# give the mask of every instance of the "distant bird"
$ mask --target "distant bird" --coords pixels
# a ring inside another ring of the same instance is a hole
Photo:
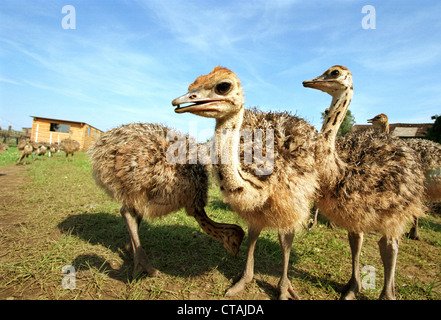
[[[0,143],[0,155],[4,152],[2,151],[8,150],[9,150],[9,149],[8,145],[4,143]]]
[[[46,143],[34,143],[35,156],[34,161],[36,157],[40,156],[44,157],[44,156],[48,150]]]
[[[70,138],[65,138],[67,139],[63,139],[60,143],[60,149],[64,151],[66,154],[66,162],[68,159],[69,154],[71,155],[71,159],[73,162],[74,154],[74,153],[78,151],[80,147],[80,143],[77,141]]]
[[[25,139],[23,140],[22,140],[18,143],[17,148],[20,152],[20,155],[16,163],[16,165],[19,165],[23,159],[25,164],[26,162],[27,164],[28,157],[33,154],[34,150],[34,144],[29,139]]]
[[[56,153],[59,151],[60,147],[57,143],[53,143],[49,145],[49,155],[50,157],[55,156],[55,152]]]

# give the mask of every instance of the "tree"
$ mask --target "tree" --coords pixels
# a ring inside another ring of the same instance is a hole
[[[430,118],[433,120],[435,120],[433,127],[428,129],[427,132],[425,136],[426,139],[431,140],[436,142],[441,143],[441,115],[435,115]]]
[[[355,119],[350,110],[347,110],[346,116],[345,117],[338,131],[337,136],[343,136],[347,133],[351,131],[353,126],[355,123]],[[321,116],[324,121],[325,117],[325,112],[322,112],[321,115]]]

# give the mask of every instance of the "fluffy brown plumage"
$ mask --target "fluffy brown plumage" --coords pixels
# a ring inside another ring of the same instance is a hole
[[[208,175],[205,166],[198,164],[187,164],[173,163],[167,160],[167,151],[176,142],[167,140],[167,133],[172,129],[157,124],[133,123],[115,128],[103,134],[91,147],[88,152],[96,182],[112,197],[123,205],[121,212],[126,221],[132,240],[132,244],[135,256],[135,268],[134,272],[145,271],[154,276],[159,273],[148,262],[139,241],[137,231],[140,220],[144,217],[155,218],[168,214],[184,207],[189,215],[194,216],[204,231],[223,243],[228,250],[237,255],[244,233],[240,226],[216,223],[207,217],[204,210],[207,201]],[[190,138],[177,132],[176,136],[188,146]]]
[[[44,156],[46,153],[48,149],[47,145],[43,143],[38,143],[36,147],[34,145],[35,151],[35,156]]]
[[[398,237],[402,235],[409,222],[413,221],[414,217],[424,216],[424,208],[421,204],[421,199],[424,192],[423,179],[421,168],[413,151],[400,140],[389,136],[376,134],[372,131],[361,131],[363,132],[350,133],[340,139],[337,139],[336,148],[339,157],[344,164],[341,169],[341,173],[332,185],[325,185],[321,187],[322,196],[319,201],[318,205],[321,211],[334,222],[351,232],[365,232],[378,231],[389,237]]]
[[[66,154],[66,162],[68,159],[69,153],[71,156],[71,158],[73,161],[74,153],[78,151],[80,147],[80,143],[77,141],[70,138],[65,138],[67,139],[63,139],[60,143],[60,149],[64,151]]]
[[[426,178],[425,186],[426,188],[425,196],[428,201],[432,202],[441,200],[441,144],[425,139],[405,139],[404,142],[412,149],[416,152]],[[378,132],[388,134],[390,133],[388,117],[384,114],[380,114],[367,121],[373,124],[372,125],[373,129]],[[409,238],[417,240],[419,239],[418,224],[418,218],[415,218],[414,224],[409,233]]]
[[[415,151],[420,159],[421,165],[426,177],[427,199],[433,201],[441,200],[441,144],[425,139],[420,139],[415,138],[411,139],[407,139],[403,140],[409,147]],[[388,117],[384,114],[380,114],[369,120],[368,121],[377,132],[389,134],[390,131]]]
[[[0,142],[0,154],[4,153],[3,152],[3,151],[8,150],[9,150],[9,148],[7,144]]]
[[[263,133],[261,141],[254,135],[253,145],[262,145],[263,158],[267,156],[265,149],[266,130],[274,130],[274,157],[268,161],[273,161],[272,170],[269,174],[255,175],[256,171],[264,166],[257,161],[247,164],[244,160],[244,144],[240,143],[241,151],[241,170],[251,175],[260,182],[264,196],[260,202],[250,198],[248,193],[243,193],[238,194],[223,190],[225,201],[231,205],[232,209],[251,225],[263,229],[268,228],[275,229],[281,232],[289,232],[305,225],[309,214],[309,208],[311,199],[315,194],[317,188],[314,152],[314,140],[317,133],[314,127],[302,119],[292,115],[288,112],[265,112],[254,109],[245,110],[241,128],[242,132],[248,130],[253,133],[259,130]],[[218,171],[222,172],[222,165],[217,165]],[[224,181],[220,181],[221,188]]]
[[[20,152],[20,155],[16,163],[17,165],[20,164],[23,159],[25,159],[24,163],[25,162],[27,162],[29,156],[32,155],[32,154],[34,150],[34,146],[32,142],[30,140],[26,139],[27,140],[22,140],[18,143],[17,147]]]
[[[53,157],[56,155],[54,154],[58,152],[60,148],[58,144],[57,143],[53,143],[49,145],[49,148],[50,156]]]
[[[441,201],[441,144],[429,140],[423,139],[405,139],[405,143],[418,154],[426,179],[426,195],[428,200],[433,201]]]
[[[88,151],[96,181],[114,199],[133,208],[143,216],[150,218],[156,218],[177,210],[187,205],[189,208],[193,206],[204,207],[207,200],[207,173],[203,165],[172,164],[165,160],[167,149],[174,143],[166,140],[168,128],[162,125],[145,123],[134,123],[121,126],[106,132]]]
[[[17,145],[17,149],[20,151],[22,151],[25,146],[30,143],[30,139],[20,139]]]

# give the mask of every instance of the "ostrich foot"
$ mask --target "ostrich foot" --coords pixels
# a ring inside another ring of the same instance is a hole
[[[379,300],[396,300],[395,293],[391,291],[385,292],[384,289],[380,295]]]
[[[353,279],[351,279],[348,283],[348,284],[343,287],[343,293],[341,299],[342,300],[355,300],[357,295],[359,291],[359,286],[358,282]]]
[[[249,278],[247,277],[242,277],[239,281],[227,290],[225,294],[226,297],[232,297],[239,293],[240,292],[245,288],[246,284],[250,283],[252,281],[253,277]]]
[[[230,297],[234,296],[245,288],[246,284],[250,283],[253,279],[254,275],[254,251],[257,239],[260,233],[261,229],[253,227],[254,226],[249,226],[249,231],[248,240],[249,242],[247,258],[245,269],[240,280],[229,289],[227,291],[224,296]]]
[[[281,281],[283,280],[281,280],[278,285],[280,292],[279,300],[287,300],[290,298],[291,298],[295,300],[301,300],[301,299],[294,290],[289,280]]]
[[[160,276],[160,272],[151,265],[147,258],[145,251],[142,248],[137,250],[134,257],[134,264],[133,277],[135,277],[140,274],[144,272],[148,274],[151,277],[158,277]]]
[[[349,290],[345,292],[342,297],[341,300],[355,300],[356,298],[356,292],[352,291],[353,290]]]
[[[231,253],[237,258],[238,256],[240,247],[245,234],[245,233],[242,228],[236,225],[231,225],[231,227],[223,232],[224,239],[222,241],[225,249]]]

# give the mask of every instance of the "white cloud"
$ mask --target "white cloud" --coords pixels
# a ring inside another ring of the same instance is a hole
[[[16,81],[10,79],[4,78],[0,78],[0,82],[2,82],[6,83],[20,86],[21,84]]]
[[[238,45],[244,42],[256,42],[273,35],[282,33],[285,29],[283,24],[280,24],[280,17],[297,1],[249,1],[231,2],[221,5],[206,1],[142,1],[138,2],[149,14],[153,14],[159,24],[181,42],[187,44],[195,50],[200,50],[202,54],[226,54],[231,53],[238,48]]]

